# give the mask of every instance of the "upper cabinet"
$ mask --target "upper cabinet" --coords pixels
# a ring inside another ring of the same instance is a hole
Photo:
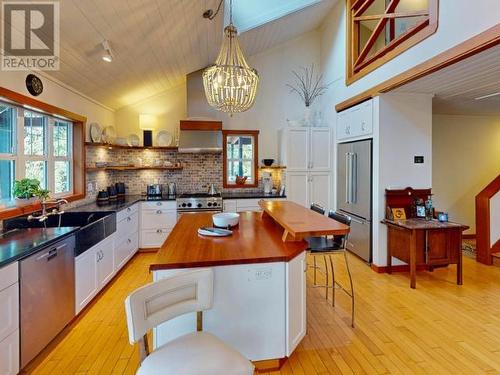
[[[347,66],[347,81],[348,85],[372,71],[431,35],[437,30],[438,22],[438,0],[347,0],[347,42],[346,46]]]
[[[332,171],[332,132],[330,127],[298,127],[296,128],[288,128],[280,130],[279,141],[280,164],[286,166],[288,171]]]
[[[369,100],[339,113],[338,113],[337,117],[336,140],[345,140],[353,138],[366,138],[372,136],[373,130],[373,100]]]

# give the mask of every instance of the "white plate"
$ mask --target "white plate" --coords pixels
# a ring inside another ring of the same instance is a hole
[[[173,140],[173,137],[171,133],[165,130],[162,130],[158,132],[156,138],[157,145],[161,147],[167,147],[171,145]]]
[[[92,142],[94,142],[98,143],[102,141],[102,129],[100,125],[98,123],[94,122],[90,124],[90,137]]]
[[[127,146],[127,139],[126,139],[123,137],[116,137],[114,143],[114,144],[122,146]]]
[[[127,141],[129,146],[139,146],[140,144],[140,139],[138,135],[134,134],[130,134],[128,137]]]
[[[218,228],[210,228],[206,227],[208,228],[199,228],[198,230],[198,234],[205,236],[216,237],[223,237],[232,235],[232,231]]]
[[[109,126],[105,127],[102,134],[103,134],[103,141],[108,143],[112,143],[115,141],[116,137],[116,132],[114,127],[112,126]]]

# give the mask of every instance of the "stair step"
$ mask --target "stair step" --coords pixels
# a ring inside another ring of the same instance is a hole
[[[499,258],[500,260],[500,252],[495,252],[497,253],[492,253],[491,255],[496,258]]]

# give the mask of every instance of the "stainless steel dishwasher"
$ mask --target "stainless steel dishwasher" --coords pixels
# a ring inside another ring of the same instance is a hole
[[[20,299],[21,311],[20,315],[21,343],[21,368],[25,367],[72,319],[75,315],[75,289],[74,266],[75,236],[73,235],[43,249],[20,262]]]

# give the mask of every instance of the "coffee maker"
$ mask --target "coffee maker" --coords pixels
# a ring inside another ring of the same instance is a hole
[[[271,194],[273,186],[272,176],[271,172],[264,171],[263,173],[262,171],[262,181],[265,195],[266,194]]]

